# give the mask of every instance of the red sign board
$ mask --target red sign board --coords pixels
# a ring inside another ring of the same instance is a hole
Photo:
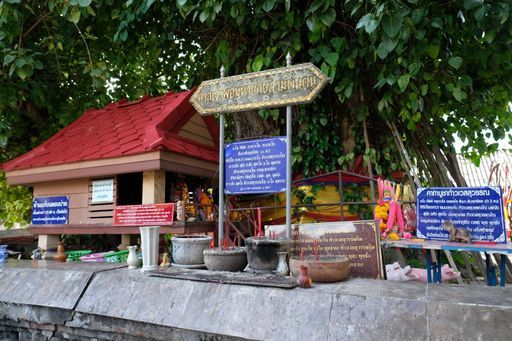
[[[129,205],[123,206],[115,206],[114,211],[114,226],[140,226],[163,225],[173,225],[174,203],[166,203],[164,204]]]

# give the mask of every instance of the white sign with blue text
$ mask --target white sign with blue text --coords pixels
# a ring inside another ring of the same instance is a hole
[[[465,187],[449,188],[439,187],[437,188],[419,188],[417,192],[417,237],[436,240],[447,240],[449,235],[442,225],[449,219],[457,228],[467,228],[471,234],[471,240],[501,243],[506,243],[506,234],[503,211],[501,187]]]

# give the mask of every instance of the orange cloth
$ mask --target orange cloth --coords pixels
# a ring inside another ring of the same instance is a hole
[[[212,211],[212,208],[210,199],[206,193],[202,192],[201,191],[199,198],[199,203],[202,205],[198,207],[203,210],[204,213],[205,211],[205,220],[210,220],[212,219],[211,215]]]

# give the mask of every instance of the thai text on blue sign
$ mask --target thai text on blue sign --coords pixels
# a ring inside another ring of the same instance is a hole
[[[32,225],[57,224],[68,224],[69,208],[69,201],[68,196],[56,196],[54,197],[39,197],[33,199],[32,214]]]
[[[286,191],[286,137],[276,137],[274,138],[269,138],[236,142],[227,144],[225,150],[225,192],[229,194],[270,193]]]
[[[440,240],[447,240],[449,236],[443,225],[446,220],[450,220],[456,228],[467,228],[471,234],[471,240],[506,243],[506,234],[503,215],[502,194],[500,187],[459,187],[455,188],[419,188],[417,194],[417,236],[421,238]]]

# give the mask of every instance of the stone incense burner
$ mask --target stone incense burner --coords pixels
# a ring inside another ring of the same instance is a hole
[[[204,267],[204,260],[203,251],[209,249],[212,237],[204,235],[182,235],[172,237],[172,257],[174,265],[193,268],[194,267]]]
[[[204,262],[208,270],[215,271],[225,271],[236,272],[243,271],[247,264],[247,258],[245,248],[241,247],[231,247],[227,249],[220,249],[216,248],[205,250],[203,252],[204,258]]]
[[[290,252],[291,240],[284,238],[277,238],[273,239],[266,237],[250,237],[245,240],[248,264],[251,270],[258,272],[264,272],[275,271],[277,267],[279,259],[278,252]]]

